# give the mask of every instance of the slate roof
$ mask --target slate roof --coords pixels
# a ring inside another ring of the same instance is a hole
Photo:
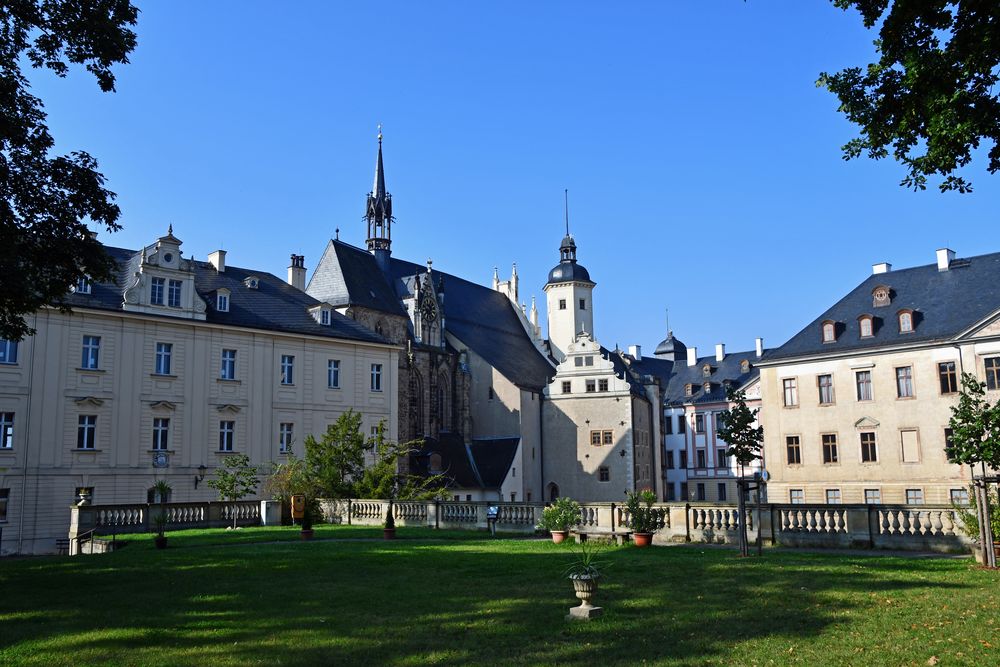
[[[779,348],[766,353],[764,361],[814,355],[822,355],[855,350],[860,351],[905,344],[947,341],[1000,308],[1000,252],[963,259],[954,259],[947,271],[939,271],[936,263],[928,265],[871,275]],[[914,332],[899,333],[897,313],[902,309],[912,309],[914,313]],[[889,286],[892,301],[889,306],[874,307],[872,291],[879,285]],[[876,318],[874,336],[861,338],[858,317],[868,313]],[[822,343],[821,324],[828,319],[837,323],[838,339],[831,343]]]
[[[757,360],[755,351],[728,353],[721,362],[716,360],[714,355],[699,358],[694,366],[688,366],[686,361],[668,362],[674,365],[664,393],[665,404],[677,406],[685,404],[693,404],[722,402],[726,400],[726,392],[724,382],[728,380],[736,387],[740,387],[758,377],[760,371],[754,366]],[[741,363],[744,359],[750,362],[749,373],[742,373]],[[703,368],[707,363],[714,369],[709,377],[704,377]],[[694,389],[692,396],[685,396],[685,388],[686,384],[692,384]],[[704,382],[712,382],[712,389],[709,393],[704,391]]]
[[[434,474],[428,467],[431,454],[436,453],[441,456],[441,472],[451,488],[466,488],[499,489],[511,468],[520,438],[477,439],[466,444],[458,433],[441,433],[439,439],[426,437],[419,451],[412,455],[410,460],[411,470],[414,474],[425,476]]]
[[[195,289],[208,306],[205,320],[210,323],[300,334],[386,344],[385,339],[352,320],[336,312],[331,312],[331,325],[320,325],[307,310],[320,302],[270,273],[228,265],[222,274],[207,262],[194,261]],[[122,312],[123,293],[139,265],[140,255],[138,251],[114,247],[105,247],[120,268],[114,283],[94,283],[91,295],[75,294],[68,295],[65,301],[69,306]],[[220,288],[230,289],[230,311],[221,313],[215,309],[215,291]],[[242,281],[250,276],[256,276],[259,281],[257,290],[247,288]],[[175,321],[190,321],[165,315],[143,315]]]
[[[407,316],[394,289],[389,285],[371,253],[337,240],[330,240],[305,290],[317,298],[337,306],[354,305],[401,316]]]

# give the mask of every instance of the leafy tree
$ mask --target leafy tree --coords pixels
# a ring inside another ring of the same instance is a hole
[[[250,463],[249,457],[245,454],[236,454],[227,457],[222,468],[217,469],[215,478],[207,482],[208,486],[218,491],[221,500],[235,502],[255,492],[259,484],[258,469]],[[233,512],[233,528],[236,528],[237,519],[236,512]]]
[[[355,482],[363,476],[365,465],[365,453],[369,445],[361,431],[362,415],[349,409],[329,426],[319,441],[311,434],[304,439],[305,455],[305,466],[309,477],[315,482],[318,491],[323,497],[335,499],[352,497]]]
[[[950,462],[972,466],[979,464],[995,469],[1000,468],[1000,404],[991,405],[986,398],[983,385],[974,374],[962,373],[962,391],[957,405],[951,407],[952,414],[949,423],[952,433],[951,439],[946,448],[946,454]]]
[[[426,477],[400,471],[400,461],[418,449],[419,441],[404,443],[394,443],[384,438],[384,424],[380,422],[375,436],[368,442],[375,454],[375,463],[366,468],[355,485],[354,496],[360,498],[412,500],[428,500],[445,496],[446,484],[444,476],[439,474]]]
[[[869,30],[880,23],[878,39],[874,43],[880,60],[865,67],[850,67],[832,75],[822,72],[816,85],[825,87],[838,97],[841,110],[849,120],[859,126],[861,136],[842,146],[845,161],[864,155],[876,160],[891,156],[907,169],[900,185],[918,190],[925,190],[928,177],[941,177],[940,191],[971,192],[971,182],[954,173],[971,162],[973,153],[984,140],[993,144],[988,153],[988,171],[994,174],[1000,167],[1000,88],[996,86],[1000,73],[1000,4],[991,0],[831,0],[839,9],[857,8]]]
[[[734,457],[742,469],[753,462],[762,458],[761,452],[763,441],[763,428],[756,424],[759,409],[750,410],[746,404],[746,391],[736,390],[729,386],[727,390],[727,399],[733,406],[722,412],[720,416],[721,424],[718,429],[718,437],[727,443],[726,455]]]
[[[135,26],[138,10],[127,0],[92,0],[88,2],[57,2],[50,0],[1,0],[0,5],[0,161],[0,301],[0,338],[16,340],[33,333],[24,316],[47,304],[60,304],[72,285],[85,275],[97,280],[109,279],[114,263],[84,224],[87,218],[111,231],[118,230],[119,207],[114,202],[115,195],[104,187],[105,181],[94,158],[82,150],[59,156],[51,155],[54,141],[47,127],[42,101],[28,92],[30,87],[21,65],[47,69],[64,78],[71,65],[82,65],[94,75],[103,92],[114,91],[113,64],[129,62],[127,56],[136,46]]]

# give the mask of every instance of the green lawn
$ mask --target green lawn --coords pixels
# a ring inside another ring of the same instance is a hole
[[[561,576],[573,547],[536,540],[491,540],[478,535],[401,528],[397,542],[376,541],[381,529],[323,525],[314,543],[299,542],[294,528],[174,532],[169,550],[156,551],[147,537],[112,555],[0,560],[0,664],[74,665],[91,664],[179,665],[322,664],[336,665],[499,664],[807,664],[924,665],[935,655],[942,664],[1000,664],[1000,574],[979,569],[969,560],[902,559],[770,551],[761,559],[739,559],[733,551],[690,547],[609,549],[605,556],[612,561],[596,601],[605,607],[605,617],[591,622],[565,622],[564,616],[574,600],[569,582]]]

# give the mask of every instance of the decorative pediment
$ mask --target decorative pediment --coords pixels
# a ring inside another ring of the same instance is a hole
[[[878,421],[873,418],[867,416],[860,419],[855,422],[855,427],[858,429],[867,429],[878,428],[880,424]]]
[[[236,414],[242,409],[238,406],[230,404],[224,404],[217,406],[217,411],[220,413]]]
[[[85,407],[83,406],[92,407],[99,407],[104,404],[104,400],[91,396],[74,399],[74,401],[78,406]]]
[[[155,410],[174,411],[177,405],[169,401],[157,401],[150,405],[151,409]]]

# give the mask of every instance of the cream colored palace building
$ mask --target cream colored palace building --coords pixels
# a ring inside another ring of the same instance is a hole
[[[942,249],[934,264],[895,271],[887,264],[875,264],[873,274],[786,343],[759,360],[766,463],[772,478],[767,491],[771,503],[873,503],[942,504],[967,501],[970,470],[948,463],[945,452],[951,408],[958,402],[962,372],[973,373],[988,386],[990,401],[1000,397],[1000,253],[960,259],[950,250]]]
[[[389,438],[397,438],[398,347],[303,292],[301,259],[293,255],[288,282],[266,273],[226,265],[224,251],[213,252],[208,263],[182,257],[181,242],[171,232],[139,251],[107,248],[121,268],[117,281],[109,284],[82,282],[68,299],[72,314],[46,307],[28,319],[38,333],[18,343],[0,340],[0,553],[52,553],[57,539],[67,537],[71,506],[84,496],[95,504],[150,502],[153,483],[162,478],[172,486],[171,502],[217,500],[217,493],[203,482],[231,455],[245,452],[256,465],[279,462],[291,451],[301,455],[304,435],[321,433],[348,408],[363,413],[366,432],[384,420]]]

